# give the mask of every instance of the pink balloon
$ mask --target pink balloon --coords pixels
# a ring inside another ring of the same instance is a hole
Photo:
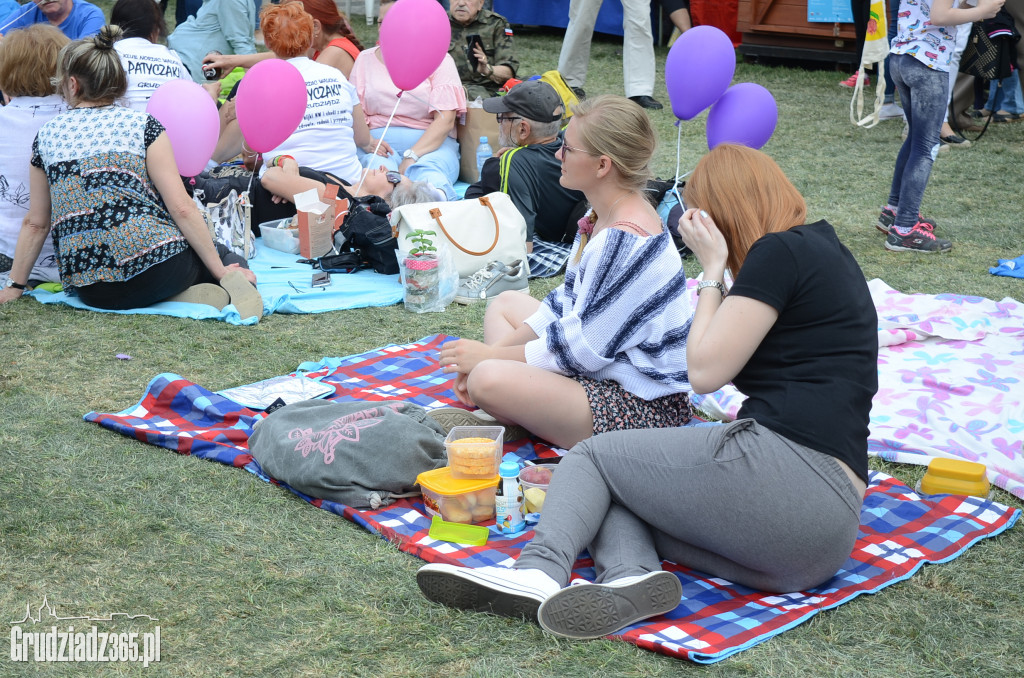
[[[447,14],[437,0],[398,0],[386,15],[379,32],[380,45],[384,63],[393,82],[401,90],[406,91],[414,89],[430,76],[439,66],[447,53],[451,37],[451,25]]]
[[[710,150],[722,143],[733,143],[745,145],[751,148],[760,149],[771,137],[776,127],[778,116],[777,106],[773,96],[766,88],[754,83],[740,83],[729,88],[711,107],[706,122],[706,133],[708,146]]]
[[[244,139],[250,148],[259,153],[265,153],[279,146],[297,129],[306,111],[307,99],[306,83],[297,68],[284,60],[270,59],[259,62],[249,69],[240,82],[235,99],[237,120]]]
[[[165,127],[180,175],[192,178],[202,172],[211,158],[219,137],[219,118],[216,105],[211,96],[197,83],[187,80],[175,80],[166,82],[155,91],[145,109]]]

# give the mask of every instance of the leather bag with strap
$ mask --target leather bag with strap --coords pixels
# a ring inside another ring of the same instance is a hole
[[[508,263],[518,260],[527,261],[526,243],[527,229],[525,220],[506,193],[496,192],[478,198],[449,202],[420,203],[402,206],[391,213],[391,224],[400,249],[407,252],[412,245],[406,236],[415,230],[434,231],[434,239],[448,244],[460,277],[469,277],[492,261]]]

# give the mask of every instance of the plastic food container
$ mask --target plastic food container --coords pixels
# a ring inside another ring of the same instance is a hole
[[[968,495],[987,497],[990,491],[990,485],[986,475],[986,467],[982,464],[963,460],[943,458],[935,458],[929,463],[928,470],[919,483],[917,490],[926,494],[945,494]]]
[[[426,512],[432,516],[439,516],[445,521],[463,523],[478,523],[492,520],[495,515],[495,494],[499,478],[496,474],[488,479],[453,479],[449,466],[421,473],[417,477],[417,482],[421,488]]]
[[[452,428],[445,440],[449,466],[453,478],[462,479],[488,479],[497,475],[502,453],[504,426],[457,426]]]
[[[525,466],[521,469],[519,478],[524,492],[525,509],[527,513],[537,513],[541,512],[551,478],[557,464],[537,464],[532,466]]]
[[[299,253],[299,240],[297,228],[289,228],[292,224],[292,218],[286,218],[262,223],[259,227],[264,244],[273,249],[294,254]]]

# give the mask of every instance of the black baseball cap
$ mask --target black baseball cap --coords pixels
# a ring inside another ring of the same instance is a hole
[[[538,79],[524,81],[512,87],[506,95],[487,98],[483,100],[483,107],[486,111],[497,114],[510,112],[515,113],[529,120],[542,123],[554,122],[562,119],[564,112],[564,105],[561,98],[553,87],[548,83]]]

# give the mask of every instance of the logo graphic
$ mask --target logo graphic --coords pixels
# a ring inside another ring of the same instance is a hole
[[[155,626],[151,632],[116,632],[100,631],[94,623],[85,630],[76,631],[71,622],[133,622],[151,623],[160,621],[150,615],[112,612],[104,616],[85,615],[71,616],[60,616],[45,596],[33,615],[31,603],[26,604],[24,617],[10,621],[10,660],[20,662],[141,662],[145,668],[151,663],[160,661],[160,625]],[[50,624],[41,630],[25,630],[22,625]]]

